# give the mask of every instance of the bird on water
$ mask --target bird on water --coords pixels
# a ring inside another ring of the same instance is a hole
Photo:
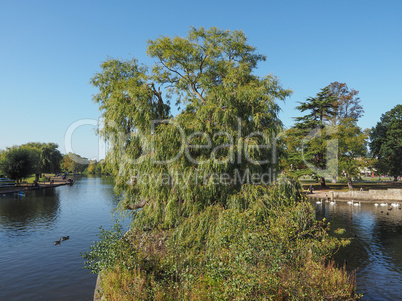
[[[61,244],[61,240],[62,240],[60,237],[58,241],[54,241],[54,245],[60,245]]]
[[[61,240],[62,241],[68,240],[70,237],[71,236],[65,236],[67,237],[62,237]]]

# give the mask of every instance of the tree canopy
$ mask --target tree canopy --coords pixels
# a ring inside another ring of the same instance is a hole
[[[282,166],[296,176],[311,174],[315,176],[320,176],[322,186],[325,186],[325,176],[332,176],[335,182],[337,175],[346,176],[349,188],[353,190],[352,177],[359,173],[359,167],[363,165],[365,161],[361,159],[366,155],[366,141],[367,135],[357,126],[357,122],[364,112],[357,96],[359,92],[353,89],[349,89],[345,83],[333,82],[321,90],[316,97],[310,97],[296,108],[302,112],[307,112],[304,116],[295,118],[296,122],[294,128],[288,129],[282,139],[285,144],[285,157],[282,161]]]
[[[249,45],[243,32],[216,29],[192,28],[186,37],[163,37],[148,42],[147,54],[156,61],[153,67],[144,66],[134,59],[128,61],[108,59],[90,82],[99,90],[94,99],[102,112],[103,124],[98,133],[112,145],[105,160],[115,176],[116,190],[124,199],[120,202],[121,208],[133,209],[134,216],[130,231],[126,234],[101,232],[105,240],[95,244],[85,256],[88,266],[95,272],[103,269],[105,299],[120,299],[129,298],[165,300],[223,299],[259,300],[263,296],[269,299],[303,299],[313,289],[317,299],[333,298],[346,299],[355,295],[353,280],[342,271],[324,264],[332,250],[346,244],[347,240],[329,237],[325,223],[316,222],[313,207],[303,198],[300,184],[291,179],[276,180],[279,148],[276,144],[276,136],[283,128],[278,116],[280,108],[278,103],[290,95],[292,91],[283,88],[274,75],[256,76],[255,69],[266,57],[257,53],[255,47]],[[336,283],[340,285],[316,289],[315,271],[327,277],[322,283]],[[107,290],[123,283],[128,284],[115,295],[108,295]],[[173,102],[181,108],[176,116],[172,115],[171,106]]]
[[[255,48],[247,44],[245,34],[240,31],[225,31],[217,29],[191,28],[188,37],[164,37],[148,42],[148,54],[157,61],[151,69],[139,64],[136,60],[124,61],[109,59],[101,65],[103,71],[95,75],[91,81],[100,91],[93,98],[103,112],[104,126],[100,130],[100,134],[111,142],[112,149],[106,157],[116,176],[117,192],[124,193],[127,205],[144,207],[140,214],[148,217],[151,224],[173,225],[180,216],[188,216],[210,204],[218,202],[225,206],[241,206],[235,196],[240,190],[242,182],[250,182],[255,174],[274,177],[276,164],[273,136],[281,130],[281,122],[278,117],[279,107],[276,100],[284,100],[292,92],[281,87],[277,78],[272,75],[261,77],[252,74],[258,63],[265,60],[265,56],[255,53]],[[180,113],[173,117],[170,110],[171,99],[182,108]],[[223,174],[225,178],[219,185]]]
[[[372,154],[378,161],[376,167],[378,171],[393,176],[395,180],[402,175],[402,105],[398,105],[382,115],[380,120],[375,127],[373,127],[370,133],[370,147]]]
[[[29,150],[23,148],[17,147],[12,147],[7,150],[4,155],[2,160],[0,162],[0,169],[4,175],[11,179],[15,179],[18,184],[22,179],[30,176],[33,172],[34,164],[34,160],[32,154]]]

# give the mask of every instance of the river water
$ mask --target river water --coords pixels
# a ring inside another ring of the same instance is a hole
[[[116,216],[112,213],[119,201],[113,192],[113,180],[109,177],[83,177],[76,180],[74,185],[26,192],[26,197],[4,196],[0,194],[0,300],[92,300],[96,277],[83,267],[83,260],[79,253],[88,251],[90,246],[97,238],[100,226],[108,230],[114,225]],[[345,202],[337,202],[336,206],[328,203],[317,204],[313,201],[319,219],[324,217],[331,222],[331,229],[346,228],[345,237],[353,237],[351,244],[337,253],[334,258],[340,264],[347,260],[349,270],[357,269],[358,291],[364,294],[364,300],[402,300],[402,210],[395,208],[388,210],[389,206],[375,206],[371,203],[362,202],[360,206],[349,205]],[[54,246],[55,240],[68,235],[70,239]]]
[[[58,187],[26,192],[26,197],[4,196],[0,194],[0,300],[92,300],[97,275],[90,274],[89,270],[83,268],[83,260],[80,256],[80,252],[87,252],[93,241],[97,240],[100,226],[108,230],[114,225],[116,217],[113,213],[118,201],[113,192],[113,180],[109,177],[84,177],[76,179],[74,186],[62,186]],[[70,239],[63,242],[59,245],[54,245],[54,241],[63,236],[70,236]]]
[[[327,203],[317,204],[314,200],[313,204],[316,208],[317,216],[319,218],[325,217],[331,224],[332,231],[338,228],[343,228],[347,230],[343,237],[353,237],[350,245],[340,250],[334,257],[337,263],[342,264],[346,259],[348,271],[357,269],[357,278],[358,292],[364,295],[363,300],[402,300],[402,211],[396,207],[392,207],[389,201],[387,206],[376,206],[372,203],[367,203],[361,202],[360,206],[356,206],[343,202],[337,202],[334,206]]]

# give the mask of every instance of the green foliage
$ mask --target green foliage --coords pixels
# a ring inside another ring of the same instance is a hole
[[[283,130],[278,115],[280,109],[277,102],[289,96],[292,91],[282,88],[277,78],[272,75],[261,77],[254,74],[257,65],[266,58],[249,45],[243,32],[198,28],[192,28],[187,37],[164,37],[148,42],[148,53],[157,63],[151,68],[141,65],[135,59],[128,61],[109,59],[101,65],[102,70],[92,78],[91,83],[100,91],[93,97],[103,114],[104,122],[98,133],[112,145],[105,161],[116,179],[115,191],[125,197],[119,207],[134,209],[131,230],[125,235],[108,233],[105,238],[108,242],[95,244],[89,256],[89,267],[94,271],[102,270],[104,297],[109,300],[208,300],[304,299],[308,297],[324,299],[334,295],[337,300],[355,297],[355,285],[345,272],[324,263],[334,251],[348,241],[329,237],[326,223],[316,221],[313,208],[303,200],[301,186],[293,180],[276,181],[277,153],[275,136]],[[171,116],[170,104],[172,100],[181,107],[177,116]],[[329,114],[330,100],[322,107]],[[267,176],[266,181],[273,183],[272,188],[260,179]],[[326,89],[318,98],[325,98]]]
[[[85,169],[89,166],[90,162],[87,158],[84,158],[79,155],[73,153],[69,153],[69,154],[63,156],[63,157],[60,163],[60,166],[63,171],[72,172],[84,172]]]
[[[13,147],[6,150],[3,159],[0,163],[0,168],[3,174],[9,178],[14,179],[18,182],[17,183],[21,181],[21,179],[29,177],[33,172],[34,160],[32,154],[29,150],[19,147]]]
[[[104,160],[99,161],[101,162],[94,161],[90,161],[90,162],[85,171],[86,172],[90,174],[107,174],[111,173],[106,169],[106,164]]]
[[[402,105],[398,105],[381,116],[381,121],[370,131],[370,147],[372,154],[378,161],[376,167],[378,171],[395,177],[395,179],[402,174],[402,120]]]
[[[124,235],[123,227],[117,221],[111,230],[106,230],[101,227],[98,236],[100,240],[96,242],[90,247],[90,251],[80,254],[85,260],[85,267],[93,273],[98,274],[100,271],[109,269],[117,264],[122,264],[129,268],[133,263],[129,261],[134,259],[130,251],[132,250],[131,246]]]
[[[352,189],[352,177],[359,173],[359,167],[364,166],[365,162],[367,133],[362,131],[357,125],[358,118],[362,116],[363,112],[358,96],[358,91],[349,89],[346,84],[334,82],[323,89],[316,97],[309,99],[296,108],[303,112],[308,111],[309,113],[301,117],[297,117],[295,126],[285,132],[282,139],[285,150],[285,156],[281,162],[282,167],[293,175],[299,177],[303,175],[321,175],[322,185],[325,185],[324,176],[332,176],[335,181],[337,175],[345,176],[348,180],[349,188]]]
[[[99,132],[112,146],[106,158],[116,180],[116,192],[125,196],[125,204],[134,206],[140,201],[148,203],[134,221],[146,229],[160,225],[171,227],[180,222],[180,218],[196,214],[213,203],[219,203],[225,206],[228,199],[234,198],[241,188],[243,182],[250,182],[253,176],[266,174],[275,179],[277,165],[272,137],[281,130],[281,123],[278,117],[279,107],[276,101],[285,99],[292,92],[282,88],[277,79],[270,75],[261,78],[253,74],[258,62],[265,60],[264,56],[255,53],[255,48],[247,44],[245,34],[240,31],[224,31],[214,28],[192,28],[187,37],[164,37],[148,42],[148,54],[157,61],[151,72],[135,60],[125,61],[110,59],[101,65],[102,69],[91,81],[99,90],[94,99],[103,113],[104,123]],[[170,115],[169,101],[174,98],[183,109],[176,117]],[[228,178],[224,183],[218,183],[220,175]],[[167,93],[166,98],[162,97],[162,91]],[[243,181],[234,180],[236,176]]]
[[[102,272],[103,297],[109,300],[260,300],[264,297],[268,300],[300,299],[319,300],[330,298],[338,300],[348,300],[356,298],[354,276],[326,261],[335,249],[348,244],[348,240],[337,239],[328,235],[328,225],[315,219],[315,212],[310,203],[303,201],[294,182],[284,181],[270,188],[251,185],[244,187],[243,197],[248,205],[243,210],[235,209],[226,209],[219,205],[210,206],[199,214],[184,219],[180,225],[173,229],[162,231],[155,229],[146,232],[133,228],[124,239],[120,239],[121,246],[115,246],[115,238],[112,247],[104,246],[108,250],[114,250],[106,257],[116,259],[115,264],[109,264]],[[129,250],[123,257],[117,250]],[[128,240],[131,247],[125,247]],[[131,261],[131,265],[123,264]]]
[[[54,143],[47,143],[31,142],[20,146],[27,149],[32,153],[34,164],[34,173],[38,174],[43,173],[57,173],[60,169],[60,163],[62,156],[58,149],[58,145]]]

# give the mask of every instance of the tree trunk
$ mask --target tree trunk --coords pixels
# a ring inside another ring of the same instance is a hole
[[[325,178],[324,177],[320,177],[321,187],[326,187],[326,185]]]
[[[347,181],[348,187],[350,191],[353,191],[353,185],[351,177],[348,175],[347,176]]]

